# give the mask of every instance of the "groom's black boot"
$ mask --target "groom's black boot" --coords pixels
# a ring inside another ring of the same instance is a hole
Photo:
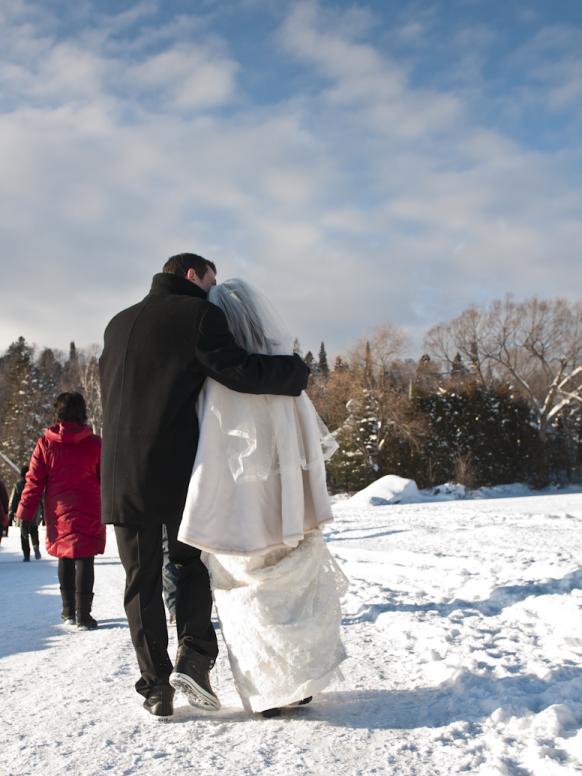
[[[175,666],[169,680],[172,687],[185,693],[190,704],[194,706],[200,706],[210,709],[216,710],[220,708],[220,702],[210,685],[209,672],[214,664],[214,659],[201,654],[183,642],[178,648]]]
[[[161,720],[166,720],[172,717],[173,713],[173,703],[174,689],[169,686],[160,686],[153,689],[143,703],[143,707],[153,716]]]

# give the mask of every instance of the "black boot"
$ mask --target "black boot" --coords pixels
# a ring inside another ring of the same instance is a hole
[[[161,720],[168,720],[173,714],[173,703],[174,689],[170,686],[161,686],[152,690],[144,702],[143,707],[153,716]]]
[[[34,555],[35,555],[35,559],[41,559],[41,554],[38,545],[33,545]]]
[[[210,709],[216,710],[220,708],[219,700],[210,686],[209,673],[214,664],[213,659],[203,655],[185,644],[179,644],[175,666],[169,680],[172,687],[183,692],[192,706],[200,706]]]
[[[75,625],[75,590],[61,589],[62,606],[61,619],[66,625]]]
[[[79,629],[86,630],[96,629],[98,625],[97,621],[90,615],[93,597],[93,594],[76,594],[76,624]]]

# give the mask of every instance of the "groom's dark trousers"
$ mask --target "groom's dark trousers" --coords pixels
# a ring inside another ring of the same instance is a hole
[[[137,691],[147,697],[153,688],[168,683],[172,664],[167,652],[168,640],[165,612],[162,595],[162,525],[148,526],[116,526],[115,530],[120,558],[126,574],[124,603],[132,639],[142,677],[136,683]],[[176,624],[179,642],[188,644],[202,654],[216,659],[218,651],[217,639],[211,623],[212,599],[207,569],[200,559],[200,550],[177,541],[178,524],[170,523],[167,527],[170,558],[178,570],[176,593]]]

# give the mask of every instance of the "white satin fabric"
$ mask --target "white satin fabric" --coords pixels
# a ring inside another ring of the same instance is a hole
[[[347,583],[327,547],[318,526],[333,519],[327,492],[323,448],[329,453],[335,447],[306,393],[297,398],[278,396],[254,396],[236,393],[208,378],[197,407],[200,424],[199,442],[178,539],[201,549],[209,571],[213,595],[236,687],[246,710],[255,712],[287,705],[322,691],[334,678],[342,677],[338,667],[346,656],[340,636],[340,596]]]
[[[341,615],[339,597],[347,587],[346,579],[329,552],[320,531],[314,531],[294,549],[282,548],[259,555],[243,557],[203,553],[202,558],[209,570],[213,594],[235,684],[245,709],[251,713],[288,705],[319,693],[333,680],[343,678],[338,666],[347,657],[340,636]]]
[[[178,537],[180,541],[213,553],[248,555],[283,546],[295,547],[307,533],[333,518],[327,492],[324,456],[333,453],[337,445],[318,417],[305,391],[298,397],[264,395],[258,396],[233,392],[212,379],[207,379],[199,398],[197,409],[200,425],[199,443]]]

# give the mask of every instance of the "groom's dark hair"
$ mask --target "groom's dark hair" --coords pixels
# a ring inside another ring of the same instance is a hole
[[[202,279],[210,267],[216,274],[216,266],[212,261],[208,260],[201,256],[190,253],[182,253],[170,257],[165,263],[162,272],[178,275],[184,279],[189,269],[193,269],[199,279]]]

